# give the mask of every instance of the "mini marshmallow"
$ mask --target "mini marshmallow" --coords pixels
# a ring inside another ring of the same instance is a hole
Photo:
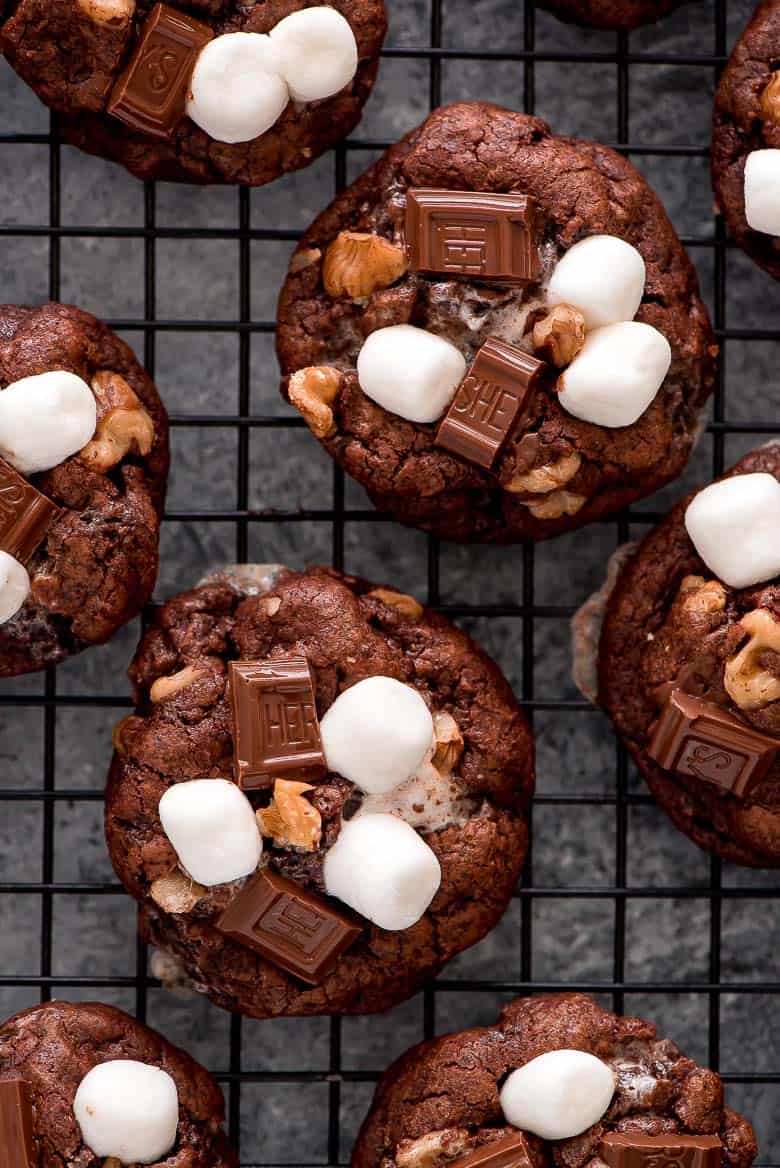
[[[24,476],[51,469],[82,449],[94,436],[97,420],[96,401],[91,389],[79,376],[65,370],[57,370],[24,378],[9,385],[0,392],[0,455]]]
[[[0,624],[6,623],[18,612],[30,593],[30,580],[26,567],[7,552],[0,550]]]
[[[327,893],[339,899],[384,930],[393,931],[409,928],[423,916],[441,884],[441,869],[436,855],[411,826],[396,816],[385,814],[367,814],[345,822],[335,843],[324,857],[324,880]]]
[[[357,358],[357,371],[360,385],[366,395],[388,411],[413,422],[428,423],[438,420],[450,404],[466,371],[466,362],[459,350],[446,339],[411,325],[403,324],[378,329],[367,337]]]
[[[324,99],[341,91],[354,79],[358,64],[358,48],[351,26],[342,14],[329,6],[306,8],[286,16],[270,32],[270,37],[280,56],[281,72],[289,87],[290,94],[296,101],[309,102]]]
[[[671,349],[665,337],[655,327],[639,322],[620,322],[599,328],[587,336],[584,346],[563,373],[559,382],[562,388],[558,395],[560,403],[567,412],[585,421],[611,428],[630,426],[639,418],[654,399],[664,380],[671,364]]]
[[[415,689],[389,677],[375,676],[360,681],[339,695],[320,721],[321,742],[328,767],[370,794],[380,794],[390,791],[413,775],[423,761],[433,741],[434,729],[432,716],[423,699]]]
[[[162,825],[184,868],[194,880],[208,887],[232,881],[254,873],[262,852],[262,840],[252,806],[246,796],[233,782],[222,779],[199,779],[176,784],[166,791],[159,802],[159,814]]]
[[[743,588],[764,582],[780,574],[780,483],[769,473],[752,473],[733,476],[712,484],[697,493],[685,512],[685,526],[698,553],[713,573],[726,584],[734,588]]]
[[[754,230],[774,236],[780,236],[780,149],[762,149],[751,152],[746,159],[744,174],[744,191],[745,215],[748,225]]]
[[[587,330],[622,321],[632,321],[641,303],[644,291],[646,272],[644,260],[638,250],[622,239],[608,235],[595,235],[581,240],[566,252],[553,271],[547,291],[547,300],[550,305],[565,303],[577,308],[583,314]]]
[[[577,1050],[561,1049],[542,1054],[510,1074],[500,1091],[500,1103],[506,1119],[511,1125],[549,1140],[562,1140],[578,1135],[599,1121],[609,1106],[615,1089],[615,1077],[609,1066],[600,1059],[589,1053]]]
[[[179,1116],[177,1087],[172,1077],[160,1068],[132,1060],[111,1060],[95,1066],[82,1079],[74,1099],[73,1112],[81,1131],[83,1141],[96,1157],[117,1157],[122,1165],[154,1163],[166,1156],[175,1143]]]
[[[186,111],[189,117],[214,140],[229,144],[250,141],[267,131],[278,119],[288,104],[289,93],[286,81],[280,74],[281,60],[269,37],[263,34],[238,32],[218,36],[207,44],[199,55],[192,75]]]

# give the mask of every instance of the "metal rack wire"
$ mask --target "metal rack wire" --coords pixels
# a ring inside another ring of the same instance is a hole
[[[533,861],[529,858],[518,897],[520,926],[518,967],[489,978],[444,976],[423,993],[420,1038],[437,1032],[436,999],[453,991],[505,994],[571,987],[594,991],[622,1011],[627,995],[694,995],[706,1002],[708,1060],[714,1068],[720,1065],[722,995],[778,995],[780,980],[762,978],[721,981],[723,905],[746,900],[780,903],[780,885],[771,878],[724,886],[720,861],[709,861],[709,883],[639,884],[629,881],[629,813],[653,802],[644,790],[631,790],[626,752],[615,747],[615,793],[544,792],[536,806],[611,808],[614,818],[614,882],[569,886],[535,884]],[[173,413],[172,427],[232,428],[236,435],[236,491],[234,508],[169,510],[166,519],[182,523],[232,522],[237,560],[249,557],[251,524],[318,521],[331,524],[331,563],[340,568],[345,562],[345,524],[388,522],[369,508],[347,506],[343,474],[333,468],[333,506],[256,512],[250,509],[250,435],[254,429],[301,428],[300,418],[252,413],[251,341],[254,334],[272,334],[274,321],[253,319],[251,308],[252,245],[266,241],[294,241],[298,231],[253,227],[248,190],[237,190],[237,226],[208,228],[158,226],[156,188],[145,186],[143,224],[133,227],[62,224],[61,154],[55,118],[48,133],[0,133],[0,145],[47,145],[49,168],[48,223],[0,226],[0,242],[18,236],[49,241],[48,292],[59,300],[62,281],[62,244],[65,239],[131,238],[143,241],[143,317],[109,320],[116,329],[142,336],[144,362],[154,374],[158,333],[227,332],[238,337],[238,396],[236,413]],[[39,966],[35,974],[7,974],[0,958],[0,987],[26,987],[44,999],[73,990],[131,990],[137,1015],[146,1018],[149,988],[154,987],[144,946],[137,943],[134,972],[127,976],[75,976],[56,972],[53,960],[54,896],[115,895],[117,883],[55,880],[55,814],[59,805],[101,801],[102,790],[57,786],[56,717],[65,708],[127,707],[128,698],[58,692],[57,674],[49,669],[40,693],[23,686],[0,689],[1,716],[9,717],[14,708],[36,706],[43,710],[43,762],[40,788],[3,786],[0,790],[1,817],[13,820],[16,804],[36,801],[42,808],[40,879],[0,883],[0,897],[35,896],[41,903]],[[443,64],[452,61],[515,62],[523,69],[522,103],[527,112],[535,112],[536,65],[607,65],[616,69],[616,147],[632,156],[701,158],[707,148],[686,143],[656,144],[632,140],[629,95],[632,68],[648,66],[686,67],[712,78],[726,61],[729,0],[713,0],[714,52],[681,55],[637,50],[632,36],[615,34],[613,51],[537,49],[537,16],[532,0],[524,0],[524,49],[512,51],[445,47],[445,16],[462,0],[430,0],[429,44],[409,48],[388,46],[383,57],[427,62],[430,109],[441,103]],[[170,239],[230,240],[238,244],[238,313],[235,319],[193,321],[158,317],[156,304],[157,242]],[[709,906],[709,952],[706,977],[681,982],[672,977],[638,980],[627,971],[627,912],[633,904],[659,899],[680,903],[703,899]],[[534,977],[534,905],[547,900],[605,901],[613,906],[612,977],[572,983]],[[248,1070],[242,1066],[242,1019],[231,1018],[225,1062],[212,1068],[227,1090],[230,1134],[239,1137],[243,1087],[260,1082],[321,1083],[328,1092],[327,1140],[321,1157],[304,1165],[294,1145],[285,1160],[306,1168],[343,1162],[342,1096],[345,1085],[374,1082],[386,1064],[379,1051],[372,1069],[349,1069],[342,1058],[342,1023],[331,1018],[326,1069]],[[574,606],[536,603],[534,582],[535,550],[529,543],[520,551],[522,570],[518,603],[442,603],[442,550],[436,538],[427,539],[427,600],[459,619],[515,618],[522,624],[521,700],[532,717],[539,712],[587,717],[590,711],[585,701],[540,699],[536,691],[535,631],[543,621],[568,619]],[[697,259],[708,253],[714,266],[714,324],[720,342],[780,340],[774,329],[726,327],[726,255],[730,245],[719,221],[709,236],[684,238]],[[715,475],[723,469],[727,435],[775,433],[775,427],[762,421],[728,421],[723,360],[710,425]],[[389,142],[355,136],[333,154],[333,191],[346,186],[349,156],[383,149]],[[748,1087],[780,1085],[780,1061],[773,1070],[726,1073],[727,1082]],[[627,512],[610,521],[618,544],[628,538],[632,516]],[[780,1164],[780,1149],[769,1155],[762,1149],[764,1165]],[[267,1162],[243,1159],[243,1168],[265,1168]],[[643,509],[643,523],[656,517]]]

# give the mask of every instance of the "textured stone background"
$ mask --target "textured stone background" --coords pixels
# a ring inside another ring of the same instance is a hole
[[[117,890],[102,840],[100,796],[117,708],[66,704],[88,694],[122,702],[129,694],[124,671],[140,630],[131,626],[110,645],[65,665],[57,674],[56,690],[67,702],[51,712],[56,789],[93,793],[84,798],[35,799],[44,782],[44,681],[40,676],[0,685],[0,694],[32,698],[34,704],[4,705],[0,722],[0,789],[31,794],[2,804],[0,816],[0,882],[94,883],[94,892],[15,892],[0,896],[0,1016],[38,1000],[39,989],[23,980],[50,971],[59,996],[99,997],[139,1011],[219,1073],[240,1069],[230,1063],[231,1018],[200,999],[180,1001],[154,987],[138,988],[133,904]],[[340,1028],[325,1019],[242,1024],[241,1059],[240,1124],[243,1163],[323,1165],[337,1140],[343,1161],[371,1093],[370,1076],[423,1034],[424,1017],[437,1032],[489,1020],[509,993],[457,987],[464,979],[519,981],[524,968],[540,982],[611,982],[615,969],[615,902],[596,895],[533,899],[530,909],[532,952],[524,954],[519,898],[492,936],[448,967],[448,989],[412,1001],[385,1017],[346,1020]],[[650,989],[625,994],[624,1008],[650,1017],[699,1059],[716,1058],[732,1077],[728,1099],[751,1116],[760,1132],[762,1162],[780,1163],[780,1021],[776,995],[725,992],[720,999],[690,987],[709,983],[717,938],[723,983],[778,983],[779,899],[724,900],[715,919],[706,896],[712,865],[650,805],[627,809],[626,883],[659,889],[658,898],[627,899],[624,980]],[[176,511],[234,509],[237,436],[229,427],[198,429],[179,424],[173,434],[173,469],[158,597],[190,584],[212,565],[235,558],[235,528],[230,522],[181,522]],[[532,880],[535,887],[600,891],[621,880],[615,828],[623,811],[613,803],[539,806],[536,811]],[[660,63],[631,65],[627,91],[630,143],[707,145],[714,73],[710,67]],[[227,321],[239,313],[238,242],[161,240],[154,245],[156,313],[163,318]],[[173,414],[237,412],[238,340],[205,327],[203,333],[160,332],[154,353],[157,382]],[[617,752],[609,726],[596,712],[537,709],[540,792],[615,798]],[[144,317],[144,240],[76,235],[62,239],[60,295],[114,321]],[[303,430],[250,430],[250,507],[329,509],[335,500],[332,464]],[[471,619],[468,623],[526,698],[573,701],[566,619],[539,618],[525,641],[521,619]],[[534,66],[536,111],[561,130],[616,141],[618,69],[613,60],[568,67],[547,61]],[[65,226],[140,227],[144,221],[144,189],[119,168],[62,148],[60,217]],[[617,524],[605,524],[536,549],[532,594],[537,605],[576,605],[600,582],[605,558],[618,542]],[[425,594],[428,544],[422,535],[383,523],[347,522],[343,545],[346,568]],[[445,603],[516,602],[522,597],[524,549],[479,550],[441,548],[441,598]],[[424,59],[387,58],[358,135],[371,140],[395,138],[417,123],[429,108],[429,65]],[[659,190],[682,235],[711,241],[713,229],[707,159],[636,154],[633,158]],[[771,422],[777,407],[777,342],[732,339],[725,355],[727,420]],[[49,148],[44,144],[0,144],[0,222],[17,226],[49,223]],[[441,43],[450,48],[524,48],[524,5],[518,0],[445,0]],[[334,156],[328,155],[307,171],[250,194],[253,227],[298,230],[334,193]],[[726,323],[733,329],[776,328],[780,289],[733,249],[726,257]],[[332,559],[333,525],[324,521],[249,524],[249,557],[298,564]],[[713,53],[715,46],[714,0],[700,0],[658,26],[631,35],[630,50],[660,55]],[[441,65],[441,99],[488,98],[522,106],[523,64],[449,60]],[[0,236],[0,299],[37,302],[51,292],[48,239]],[[238,193],[161,185],[155,194],[159,226],[236,226]],[[251,319],[270,321],[292,243],[251,243]],[[37,100],[0,61],[0,133],[46,134],[50,119]],[[257,332],[251,339],[252,413],[283,415],[270,336]],[[574,30],[539,12],[535,19],[536,49],[615,53],[615,35]],[[430,0],[391,0],[390,47],[419,47],[430,43]],[[683,481],[635,509],[630,534],[641,534],[648,515],[709,475],[713,440],[706,434]],[[778,875],[723,866],[724,886],[778,890]],[[713,249],[701,245],[693,251],[708,302],[712,303]],[[728,0],[729,46],[753,8],[750,0]],[[725,456],[729,463],[757,439],[747,434],[726,437]],[[354,176],[368,163],[372,151],[349,149],[346,170]],[[523,650],[533,654],[533,694],[523,679]],[[52,834],[54,869],[42,867],[43,841]],[[365,507],[360,490],[347,483],[346,506]],[[346,1081],[330,1084],[325,1075],[338,1066],[339,1045]],[[665,898],[663,888],[683,886],[702,895]],[[289,1073],[269,1082],[267,1072],[315,1072],[303,1083]],[[50,910],[53,921],[51,952],[41,946]],[[328,1127],[329,1099],[340,1112],[340,1129]],[[751,1072],[768,1076],[757,1085],[737,1081]],[[143,356],[142,334],[125,333]],[[95,986],[69,984],[71,978],[95,979]],[[643,789],[629,774],[628,791]]]

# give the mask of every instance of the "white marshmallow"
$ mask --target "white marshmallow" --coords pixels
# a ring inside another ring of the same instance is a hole
[[[583,314],[587,330],[622,321],[632,321],[639,307],[644,291],[646,272],[644,260],[638,250],[622,239],[608,235],[596,235],[581,240],[566,252],[553,271],[547,291],[547,302],[552,305],[563,303],[576,307]]]
[[[289,93],[286,81],[280,74],[280,58],[269,37],[263,34],[237,32],[219,36],[208,43],[199,55],[192,75],[186,113],[191,119],[214,140],[229,144],[250,141],[267,131],[278,119],[288,104]]]
[[[321,741],[329,770],[335,771],[368,793],[386,793],[407,780],[421,764],[433,741],[434,731],[432,715],[416,689],[389,677],[375,676],[360,681],[339,695],[320,722]]]
[[[281,58],[281,72],[289,87],[290,94],[296,101],[309,102],[324,99],[341,91],[353,80],[358,67],[358,48],[351,26],[342,14],[329,6],[306,8],[286,16],[270,32],[270,37]]]
[[[671,364],[671,349],[665,337],[652,326],[638,322],[619,322],[595,330],[587,336],[584,346],[563,373],[561,378],[562,390],[558,395],[561,405],[572,415],[585,421],[611,428],[630,426],[639,418],[654,399],[664,380]]]
[[[168,789],[159,801],[159,813],[162,825],[184,868],[194,880],[208,887],[232,881],[255,872],[262,852],[262,840],[252,806],[246,796],[233,782],[222,779],[201,779],[176,784]]]
[[[133,1060],[113,1060],[94,1066],[81,1081],[74,1100],[73,1111],[85,1144],[98,1157],[116,1157],[124,1165],[153,1163],[165,1157],[175,1143],[179,1117],[177,1087],[172,1077],[163,1069]]]
[[[393,932],[409,928],[423,916],[438,890],[441,880],[441,869],[436,855],[411,826],[394,815],[369,814],[345,821],[335,844],[326,854],[324,862],[325,890],[383,929]]]
[[[575,1137],[599,1121],[609,1106],[615,1089],[615,1074],[605,1062],[589,1053],[577,1050],[561,1049],[542,1054],[510,1074],[500,1091],[500,1103],[507,1121],[514,1126],[549,1140],[559,1140]]]
[[[24,378],[11,384],[0,392],[0,455],[25,476],[50,469],[82,449],[94,436],[97,419],[97,410],[95,398],[88,384],[75,374],[62,369]]]
[[[708,486],[698,493],[688,507],[685,514],[686,529],[699,554],[713,573],[725,583],[733,588],[743,588],[764,582],[780,574],[780,483],[769,473],[751,473],[734,476]]]
[[[754,230],[775,236],[780,236],[780,149],[762,149],[751,152],[746,159],[744,174],[744,191],[745,215],[748,225]]]
[[[362,347],[357,359],[357,371],[360,385],[366,395],[387,410],[413,422],[428,423],[438,420],[450,404],[466,371],[465,358],[449,341],[425,330],[405,324],[380,328],[369,335]]]
[[[30,580],[26,567],[7,552],[0,550],[0,624],[6,623],[18,612],[30,593]]]

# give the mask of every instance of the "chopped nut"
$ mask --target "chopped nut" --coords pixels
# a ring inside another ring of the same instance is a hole
[[[463,1152],[473,1142],[468,1130],[461,1128],[450,1128],[429,1132],[416,1139],[405,1139],[400,1142],[396,1151],[395,1162],[398,1168],[436,1168],[441,1162],[454,1158]]]
[[[435,739],[436,743],[432,759],[433,766],[443,775],[449,775],[457,764],[463,751],[464,742],[456,721],[448,712],[440,711],[433,714]]]
[[[289,378],[288,395],[291,403],[302,415],[308,426],[315,436],[319,438],[331,437],[336,431],[331,405],[338,393],[341,383],[341,374],[338,369],[328,366],[319,366],[300,369]]]
[[[277,614],[281,606],[281,599],[278,597],[265,597],[260,600],[260,607],[267,615],[272,617]]]
[[[310,784],[287,780],[275,779],[272,801],[269,806],[257,811],[258,824],[262,834],[273,838],[276,843],[283,847],[292,847],[305,851],[313,851],[319,844],[321,837],[321,814],[307,799],[303,798],[303,793],[313,789]]]
[[[526,505],[535,519],[555,519],[564,514],[571,516],[577,513],[587,501],[586,497],[564,490],[558,490],[536,502],[527,502]]]
[[[153,703],[159,703],[173,696],[192,684],[201,677],[207,675],[207,670],[190,665],[171,675],[159,677],[155,680],[150,688],[150,698]]]
[[[366,595],[377,599],[387,605],[396,609],[404,615],[414,620],[418,619],[423,613],[423,606],[412,596],[384,588],[374,588]]]
[[[289,274],[295,274],[317,262],[321,259],[322,254],[319,248],[313,248],[311,249],[303,249],[295,252],[290,260],[289,269]]]
[[[118,721],[115,725],[112,732],[112,743],[115,751],[122,756],[126,755],[126,750],[123,741],[123,731],[133,722],[141,723],[142,719],[138,718],[135,714],[128,714]]]
[[[117,21],[124,23],[129,22],[135,12],[136,6],[136,0],[78,0],[79,7],[93,20],[97,23],[111,23]]]
[[[159,878],[152,883],[150,891],[153,899],[163,911],[173,914],[179,914],[191,911],[206,893],[206,889],[179,869],[175,869],[163,877]]]
[[[689,575],[682,580],[678,594],[686,611],[693,615],[707,615],[720,612],[725,608],[726,600],[726,591],[723,585],[717,580],[708,581],[703,577],[696,575]]]
[[[327,293],[334,298],[345,296],[354,299],[365,298],[377,290],[389,287],[407,271],[409,261],[404,251],[382,236],[364,233],[342,231],[327,249],[322,270],[323,283]]]
[[[514,493],[532,493],[545,494],[558,489],[570,481],[577,473],[581,464],[581,457],[578,453],[573,452],[554,463],[535,468],[524,474],[516,476],[506,485],[506,489]]]
[[[108,371],[99,371],[93,379],[91,386],[97,402],[97,426],[94,437],[78,454],[78,459],[91,470],[105,474],[133,449],[141,455],[147,455],[151,450],[154,438],[154,425],[150,416],[135,393],[125,379],[118,374]]]
[[[760,108],[763,118],[770,122],[780,122],[780,73],[775,72],[761,94],[760,101]]]
[[[104,1160],[103,1164],[103,1168],[122,1168],[121,1162],[118,1158],[114,1157],[109,1157]]]
[[[737,705],[743,710],[758,710],[780,698],[780,678],[760,665],[759,656],[766,651],[780,653],[780,624],[767,609],[760,608],[752,611],[742,618],[740,626],[750,638],[741,650],[726,663],[724,671],[724,687]]]
[[[584,316],[578,309],[566,304],[559,304],[552,308],[550,312],[533,327],[533,342],[535,351],[538,356],[559,368],[569,365],[585,343],[586,330]]]

